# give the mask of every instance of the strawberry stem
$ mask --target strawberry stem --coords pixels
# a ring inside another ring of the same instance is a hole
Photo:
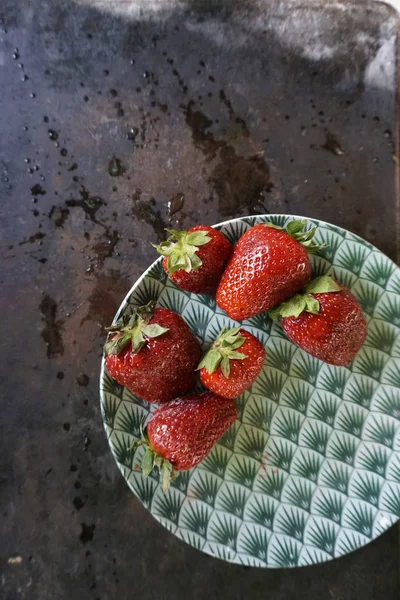
[[[105,356],[112,355],[118,355],[125,347],[129,343],[131,343],[132,353],[138,353],[145,344],[147,339],[158,337],[166,333],[168,329],[155,323],[149,324],[153,314],[154,308],[156,303],[153,300],[146,305],[135,308],[134,312],[130,315],[124,315],[113,325],[105,329],[110,333],[104,347],[104,352]]]
[[[297,294],[268,311],[269,317],[274,321],[280,318],[294,317],[296,318],[303,312],[308,312],[312,314],[319,314],[320,305],[318,300],[312,295],[314,294],[340,292],[341,288],[328,274],[315,279],[307,284],[303,294]]]
[[[143,455],[141,464],[143,477],[148,477],[155,467],[157,467],[160,475],[163,492],[166,493],[168,490],[172,481],[176,479],[179,475],[179,471],[175,470],[170,462],[166,459],[165,459],[153,449],[148,436],[147,431],[143,426],[143,422],[142,421],[141,429],[142,439],[135,441],[128,449],[133,450],[142,445],[146,446],[146,449]]]
[[[315,226],[307,230],[304,230],[308,222],[304,219],[289,222],[285,229],[272,223],[266,223],[264,225],[284,231],[305,247],[309,253],[316,253],[320,249],[327,247],[327,243],[316,243],[313,239],[317,229]]]
[[[219,367],[226,378],[229,378],[230,374],[230,360],[242,360],[248,357],[246,355],[236,351],[236,350],[242,346],[246,339],[240,334],[240,327],[232,328],[233,329],[223,328],[209,350],[198,365],[197,370],[204,368],[211,374]]]
[[[197,255],[200,246],[207,244],[211,239],[207,232],[199,230],[193,232],[183,231],[172,229],[165,229],[170,235],[168,239],[158,245],[152,244],[157,251],[163,256],[167,257],[167,268],[168,276],[181,269],[187,272],[196,271],[201,267],[202,261]]]

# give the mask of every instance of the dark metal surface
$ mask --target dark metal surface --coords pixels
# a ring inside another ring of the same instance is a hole
[[[329,564],[287,572],[250,569],[224,564],[185,545],[157,524],[130,492],[116,469],[103,432],[97,392],[103,330],[132,283],[156,256],[148,242],[162,238],[165,225],[185,227],[251,213],[285,212],[322,218],[359,233],[396,260],[397,230],[397,134],[396,89],[397,15],[384,4],[269,2],[188,1],[98,3],[45,0],[0,0],[1,194],[0,240],[2,334],[0,344],[1,383],[0,456],[0,598],[5,599],[171,599],[245,598],[392,599],[400,597],[398,529],[394,528],[362,550]]]

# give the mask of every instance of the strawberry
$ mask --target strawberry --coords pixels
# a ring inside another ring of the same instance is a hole
[[[255,380],[261,371],[265,357],[265,351],[263,346],[254,335],[239,327],[228,330],[227,328],[222,330],[214,342],[211,348],[199,363],[200,377],[203,385],[214,392],[226,398],[235,398],[244,392]],[[240,348],[240,352],[236,351]]]
[[[213,446],[237,418],[237,410],[234,401],[209,392],[194,394],[174,400],[163,405],[156,410],[148,423],[143,435],[144,439],[134,442],[133,447],[142,444],[147,446],[142,462],[142,470],[145,477],[149,475],[153,468],[157,466],[161,475],[163,491],[167,491],[171,480],[175,478],[180,472],[193,468],[207,456]]]
[[[195,382],[195,370],[201,355],[201,347],[182,317],[170,310],[163,308],[155,308],[155,302],[151,302],[147,305],[137,308],[131,316],[124,316],[114,325],[108,328],[109,338],[105,345],[105,360],[108,372],[118,383],[125,386],[134,394],[147,401],[161,403],[172,399],[190,390]]]
[[[232,247],[228,240],[217,230],[208,226],[196,226],[186,231],[181,231],[170,229],[165,229],[171,234],[168,239],[155,247],[159,253],[165,257],[163,261],[163,268],[178,287],[189,292],[201,294],[214,294],[216,290],[227,261],[232,251]]]
[[[309,283],[303,294],[299,294],[271,310],[269,314],[273,320],[280,317],[282,326],[289,339],[311,355],[325,362],[339,366],[345,366],[354,359],[367,336],[367,325],[358,302],[351,292],[342,285],[336,282],[329,276],[322,276]]]
[[[299,220],[288,223],[287,231],[270,223],[258,224],[247,231],[239,240],[236,245],[219,284],[216,296],[216,302],[232,319],[241,321],[269,309],[303,288],[311,277],[311,265],[306,251],[315,251],[319,246],[311,241],[316,231],[315,227],[307,231],[303,231],[307,221]]]

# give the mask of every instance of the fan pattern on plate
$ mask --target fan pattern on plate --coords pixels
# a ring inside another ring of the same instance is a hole
[[[198,549],[225,560],[249,566],[290,567],[323,562],[350,552],[376,538],[400,517],[400,270],[375,248],[357,236],[329,224],[309,221],[318,226],[317,239],[330,245],[311,258],[315,276],[331,271],[336,278],[350,288],[360,302],[369,324],[368,338],[355,360],[347,367],[333,367],[309,356],[286,339],[280,326],[261,314],[242,323],[266,346],[266,361],[259,379],[237,401],[239,418],[198,467],[179,476],[167,495],[163,495],[156,473],[144,480],[139,467],[144,449],[130,450],[131,443],[139,437],[141,419],[157,408],[139,399],[113,381],[103,368],[101,380],[101,404],[104,423],[112,451],[123,475],[133,492],[160,522],[178,537]],[[130,312],[132,306],[153,300],[181,314],[205,347],[224,326],[236,326],[216,305],[214,299],[183,292],[165,277],[159,259],[134,286],[118,313]],[[281,226],[293,218],[281,214],[233,220],[217,227],[233,242],[254,223],[269,220]]]

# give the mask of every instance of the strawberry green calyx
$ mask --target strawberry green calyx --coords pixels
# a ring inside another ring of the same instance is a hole
[[[319,314],[320,305],[318,300],[314,298],[312,294],[341,292],[341,287],[328,274],[315,279],[308,284],[304,290],[304,294],[297,294],[268,311],[270,318],[275,321],[281,317],[297,317],[303,312],[308,312],[312,314]]]
[[[309,282],[305,288],[304,293],[307,294],[314,294],[334,292],[338,292],[342,289],[330,275],[323,275]]]
[[[132,353],[137,354],[146,342],[146,338],[153,338],[161,336],[169,330],[157,324],[148,324],[153,315],[155,302],[151,301],[146,305],[134,309],[133,315],[125,315],[113,325],[106,328],[110,335],[104,347],[104,352],[105,356],[118,354],[124,349],[127,344],[131,342],[132,348]]]
[[[245,341],[245,339],[240,333],[240,327],[232,328],[233,329],[224,328],[220,333],[209,350],[205,355],[198,366],[197,370],[204,368],[211,374],[220,366],[222,372],[225,377],[229,379],[230,371],[230,360],[242,360],[248,357],[246,355],[236,351],[241,347]]]
[[[171,229],[165,229],[171,235],[166,241],[162,242],[158,245],[154,245],[155,249],[163,256],[167,257],[167,266],[168,276],[181,269],[187,272],[196,271],[201,267],[202,261],[197,255],[199,247],[208,243],[211,239],[207,232],[201,230],[192,232],[182,231]]]
[[[313,239],[317,229],[315,226],[308,230],[304,230],[307,224],[306,219],[302,219],[289,222],[285,229],[272,223],[266,223],[264,225],[284,231],[305,247],[309,253],[316,253],[320,249],[327,247],[327,243],[318,244]]]
[[[148,477],[154,468],[157,467],[160,474],[163,492],[166,493],[168,490],[172,481],[178,477],[179,471],[175,470],[170,462],[165,459],[152,448],[146,429],[141,426],[142,439],[136,441],[130,446],[130,450],[134,450],[141,445],[147,446],[143,455],[141,464],[143,477]]]

